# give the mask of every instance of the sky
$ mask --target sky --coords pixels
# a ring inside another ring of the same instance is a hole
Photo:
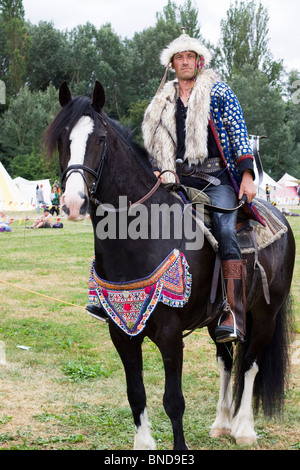
[[[22,0],[25,11],[25,19],[36,25],[41,21],[52,21],[58,30],[70,30],[75,27],[90,22],[98,28],[107,23],[111,23],[114,32],[123,38],[131,38],[135,32],[139,32],[156,24],[156,12],[162,12],[169,0],[40,0]],[[268,9],[269,15],[269,47],[275,60],[283,59],[286,70],[296,69],[300,72],[300,29],[299,25],[300,9],[300,0],[261,0],[262,5]],[[233,0],[192,0],[193,5],[198,9],[198,19],[202,36],[216,45],[220,35],[220,20],[226,18],[226,13]],[[186,0],[172,0],[178,5],[183,5]]]

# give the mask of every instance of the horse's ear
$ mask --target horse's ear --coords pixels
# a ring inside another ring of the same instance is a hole
[[[71,93],[66,82],[63,82],[60,87],[59,90],[59,101],[62,107],[66,106],[72,99]]]
[[[94,109],[98,112],[100,112],[104,106],[105,102],[105,93],[104,89],[102,85],[99,81],[96,81],[93,93],[93,101],[92,105]]]

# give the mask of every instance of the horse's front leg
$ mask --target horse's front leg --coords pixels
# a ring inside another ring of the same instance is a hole
[[[232,344],[227,344],[217,343],[217,357],[220,373],[220,380],[219,399],[218,401],[216,418],[211,428],[210,436],[214,438],[218,438],[224,435],[230,435],[231,433],[232,420],[234,409],[233,409],[232,386],[231,375],[233,362],[232,358],[233,352]]]
[[[174,322],[175,316],[174,317],[168,312],[167,324],[161,331],[160,338],[156,343],[160,350],[163,359],[165,371],[165,390],[163,400],[165,410],[172,424],[174,440],[174,450],[187,450],[188,448],[185,442],[183,428],[183,416],[185,408],[185,402],[181,386],[183,355],[183,345],[181,325]]]
[[[123,363],[127,384],[127,392],[128,400],[132,410],[135,427],[135,431],[134,450],[155,450],[156,446],[155,442],[151,435],[150,428],[147,416],[146,401],[146,395],[143,381],[142,358],[142,351],[141,346],[143,339],[139,337],[132,338],[123,333],[117,326],[111,323],[110,326],[110,332],[112,340],[116,348]]]
[[[231,424],[233,412],[232,391],[231,376],[231,372],[225,368],[223,360],[220,358],[218,358],[220,373],[220,382],[219,399],[218,401],[216,418],[211,428],[210,436],[216,438],[220,437],[224,435],[231,435]]]

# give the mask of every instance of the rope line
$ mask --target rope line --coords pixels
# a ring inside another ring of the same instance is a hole
[[[85,309],[85,307],[76,305],[69,302],[68,302],[58,299],[30,290],[24,288],[13,284],[6,281],[4,281],[0,279],[0,282],[14,288],[30,293],[52,300],[81,309]]]

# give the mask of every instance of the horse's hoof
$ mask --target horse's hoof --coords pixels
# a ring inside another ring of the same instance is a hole
[[[229,428],[215,428],[210,431],[210,437],[214,438],[218,438],[224,436],[230,436],[231,434],[231,432]]]
[[[257,444],[257,440],[256,437],[239,437],[241,438],[236,438],[236,444],[240,446],[250,446],[255,445]]]

